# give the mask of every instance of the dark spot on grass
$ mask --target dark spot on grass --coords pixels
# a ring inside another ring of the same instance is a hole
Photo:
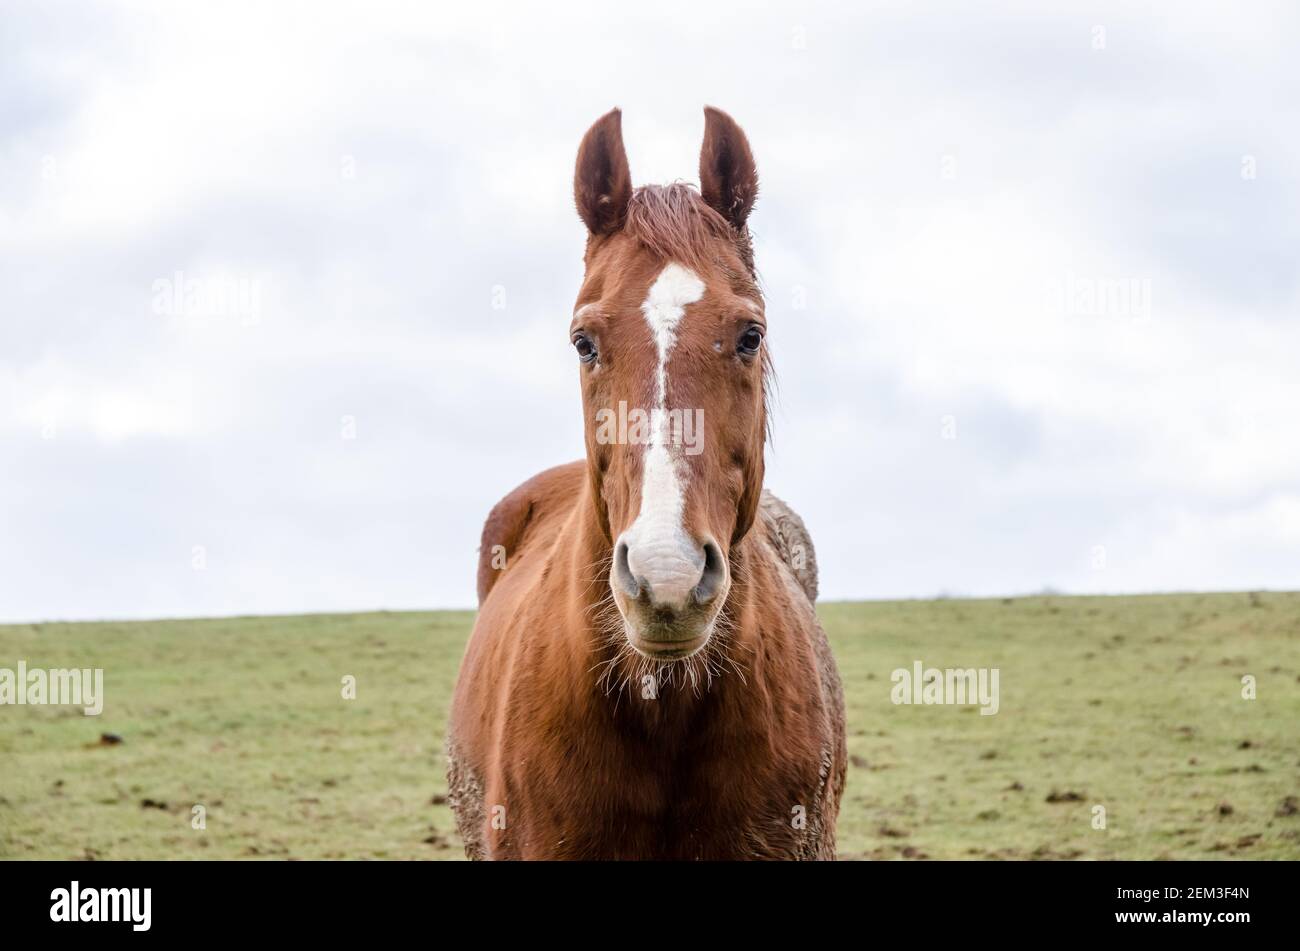
[[[1082,794],[1074,791],[1059,792],[1053,789],[1044,800],[1049,803],[1074,802],[1080,802],[1084,798]]]
[[[1073,860],[1083,855],[1082,850],[1076,849],[1070,849],[1059,852],[1046,845],[1041,845],[1034,850],[1030,855],[1031,860]]]
[[[1300,799],[1293,795],[1288,795],[1282,801],[1275,811],[1275,816],[1280,817],[1288,817],[1297,815],[1300,811]]]

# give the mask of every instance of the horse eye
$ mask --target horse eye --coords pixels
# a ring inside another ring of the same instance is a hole
[[[748,355],[752,355],[757,353],[761,345],[763,338],[763,333],[758,327],[751,327],[741,336],[738,346],[738,351],[743,354]]]
[[[580,334],[574,337],[573,344],[582,362],[588,363],[595,359],[597,355],[596,349],[592,341],[584,335]]]

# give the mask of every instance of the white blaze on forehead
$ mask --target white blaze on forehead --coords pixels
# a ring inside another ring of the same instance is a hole
[[[676,331],[688,305],[700,301],[706,286],[694,272],[678,264],[669,263],[652,284],[641,309],[655,341],[657,352],[655,403],[652,413],[651,438],[645,450],[639,515],[627,533],[633,575],[648,578],[656,592],[671,593],[674,588],[690,589],[698,582],[703,556],[683,530],[684,486],[677,460],[681,447],[673,447],[667,408],[667,361],[676,342]]]
[[[646,300],[641,305],[642,312],[654,336],[658,352],[656,402],[662,410],[666,396],[666,364],[669,353],[676,341],[676,328],[684,313],[685,306],[701,299],[705,289],[704,284],[694,272],[676,263],[669,263],[650,287]]]

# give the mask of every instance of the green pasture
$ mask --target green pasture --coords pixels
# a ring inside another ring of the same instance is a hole
[[[838,829],[841,857],[883,859],[1071,859],[1300,858],[1300,593],[1125,596],[826,603],[819,607],[846,686],[851,767]],[[106,699],[102,716],[57,706],[0,706],[0,858],[109,859],[172,858],[462,858],[445,795],[441,747],[452,684],[473,616],[467,611],[0,626],[0,667],[103,667]],[[973,706],[910,706],[891,703],[891,672],[919,661],[931,668],[998,668],[1000,695],[997,715],[984,716]],[[344,677],[355,678],[356,699],[343,699]],[[1255,699],[1243,698],[1243,677],[1253,677]],[[194,829],[197,804],[207,827]]]

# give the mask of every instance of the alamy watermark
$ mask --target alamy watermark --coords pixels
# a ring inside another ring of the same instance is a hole
[[[56,888],[51,893],[50,920],[54,922],[114,922],[129,923],[134,931],[141,932],[151,930],[151,888],[105,888],[83,887],[74,879],[68,888]]]
[[[262,288],[260,280],[247,277],[187,278],[184,271],[175,271],[172,276],[154,280],[152,284],[152,306],[154,313],[162,316],[200,318],[237,318],[245,327],[260,323],[262,309]]]
[[[67,705],[82,706],[85,716],[97,716],[103,711],[103,668],[50,668],[28,668],[26,661],[19,661],[16,669],[0,668],[0,705]]]
[[[891,673],[891,699],[894,704],[953,705],[961,706],[979,704],[981,715],[995,715],[999,708],[999,668],[938,669],[924,667],[922,661],[916,660],[911,668],[898,668]]]
[[[648,445],[656,441],[656,433],[666,435],[666,445],[682,450],[686,455],[699,455],[703,450],[704,413],[702,408],[690,409],[668,409],[656,408],[650,411],[640,408],[629,408],[627,402],[620,400],[616,410],[611,408],[600,408],[595,415],[596,430],[595,437],[598,444]]]
[[[1145,320],[1152,314],[1152,282],[1150,278],[1097,276],[1084,276],[1067,270],[1062,279],[1049,282],[1046,291],[1047,304],[1053,311],[1069,316],[1102,317],[1124,317]]]

